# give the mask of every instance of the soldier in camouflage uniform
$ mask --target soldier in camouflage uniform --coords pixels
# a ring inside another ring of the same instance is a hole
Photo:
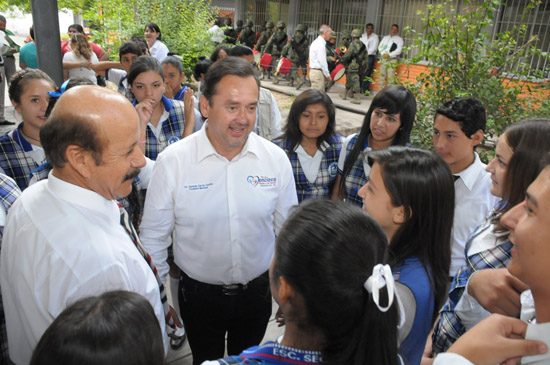
[[[340,62],[346,66],[346,89],[344,93],[340,95],[345,101],[348,96],[353,96],[353,99],[349,102],[356,104],[360,104],[361,81],[362,69],[366,68],[367,56],[366,48],[363,42],[360,41],[361,33],[360,29],[354,29],[352,32],[352,41],[349,46],[347,53],[341,58]]]
[[[240,44],[245,45],[250,48],[252,49],[254,46],[256,42],[256,35],[252,28],[253,28],[253,22],[249,19],[246,23],[246,28],[241,31],[240,36]]]
[[[343,32],[342,30],[342,36],[341,43],[337,51],[340,56],[343,56],[349,47],[350,45],[351,38],[351,34],[348,30],[344,30]]]
[[[285,30],[286,24],[282,21],[277,22],[277,30],[271,37],[267,43],[265,49],[265,53],[271,54],[272,58],[271,65],[268,71],[268,77],[270,77],[270,74],[276,67],[282,51],[287,42],[288,37],[284,30]],[[278,82],[277,78],[274,79]]]
[[[238,34],[234,28],[233,28],[231,19],[229,18],[228,18],[224,20],[224,32],[225,38],[223,42],[221,43],[232,44],[236,44]]]
[[[338,60],[339,56],[336,51],[336,36],[333,32],[330,39],[326,44],[326,56],[328,68],[331,74],[336,66],[336,61]],[[330,88],[334,85],[335,81],[331,80],[325,83],[325,89],[327,93]]]
[[[238,20],[236,24],[238,26],[235,28],[235,32],[236,30],[237,34],[240,34],[242,32],[243,28],[243,22],[242,20]]]
[[[256,44],[255,49],[263,55],[265,51],[265,47],[268,41],[273,34],[274,23],[272,21],[268,21],[264,30],[261,32],[260,37]],[[268,78],[269,76],[268,72],[264,69],[262,67],[262,75],[259,77],[264,80],[265,74],[268,74]]]
[[[309,41],[306,36],[307,29],[304,25],[300,24],[296,27],[295,35],[293,35],[290,42],[285,45],[282,51],[282,56],[288,58],[291,62],[290,83],[290,87],[294,86],[294,81],[298,79],[296,88],[298,91],[305,81],[305,76],[299,77],[298,73],[298,69],[301,68],[304,75],[307,70],[307,63],[309,52]],[[274,84],[277,84],[277,76],[275,76]]]

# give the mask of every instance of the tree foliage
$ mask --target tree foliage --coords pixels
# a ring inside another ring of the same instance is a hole
[[[523,118],[549,112],[549,102],[542,92],[548,83],[540,82],[545,76],[540,70],[532,69],[527,62],[531,56],[549,57],[535,46],[538,37],[528,38],[526,34],[527,26],[523,24],[505,32],[501,32],[492,37],[492,31],[494,24],[494,15],[501,4],[501,0],[483,0],[464,4],[463,10],[458,13],[450,0],[440,4],[427,6],[426,12],[420,12],[423,26],[421,31],[410,29],[413,41],[412,49],[419,53],[407,62],[411,64],[426,63],[428,68],[414,82],[406,84],[415,93],[418,104],[418,113],[416,125],[411,136],[411,142],[417,146],[432,148],[433,113],[438,106],[454,97],[461,96],[472,96],[480,100],[486,108],[488,117],[487,130],[490,137],[501,134],[508,125]],[[522,21],[539,4],[535,1],[531,0],[525,8]]]
[[[111,59],[118,59],[118,49],[122,42],[135,35],[143,36],[145,25],[150,22],[154,22],[158,24],[162,32],[162,41],[166,43],[170,50],[182,56],[184,69],[189,74],[200,55],[210,55],[214,47],[208,32],[210,21],[216,17],[215,9],[211,9],[211,2],[203,0],[58,0],[58,6],[60,10],[66,9],[81,14],[82,18],[91,31],[90,40],[102,45],[106,49],[110,49]],[[11,6],[15,6],[24,11],[30,12],[30,0],[0,0],[0,9],[6,9]]]

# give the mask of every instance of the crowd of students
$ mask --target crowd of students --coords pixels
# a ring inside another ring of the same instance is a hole
[[[514,244],[530,240],[521,229],[525,217],[518,206],[528,206],[527,215],[547,203],[543,194],[549,172],[547,156],[550,151],[550,118],[516,121],[498,139],[494,159],[485,167],[475,150],[483,140],[486,127],[485,107],[473,97],[456,97],[434,110],[434,152],[412,147],[409,140],[416,113],[415,97],[406,87],[393,85],[378,92],[372,101],[359,132],[343,138],[336,131],[336,109],[330,97],[322,90],[305,90],[294,101],[281,133],[270,130],[270,139],[285,152],[294,175],[298,205],[277,236],[275,253],[269,270],[271,293],[280,307],[287,328],[281,342],[270,342],[212,363],[246,363],[247,359],[296,363],[373,364],[417,364],[445,351],[435,362],[446,361],[455,352],[478,364],[546,351],[545,346],[519,348],[526,342],[507,342],[512,333],[524,334],[524,325],[502,317],[481,321],[495,313],[540,319],[533,308],[548,289],[539,286],[514,253]],[[145,41],[127,40],[119,49],[120,62],[92,61],[90,68],[115,85],[116,90],[132,102],[139,118],[141,145],[148,162],[134,182],[132,195],[122,201],[138,231],[144,199],[154,162],[170,144],[177,143],[208,125],[199,106],[202,88],[196,93],[182,85],[184,74],[180,59],[168,55],[157,24],[151,23],[145,27]],[[155,315],[142,298],[119,292],[79,301],[70,307],[52,323],[37,346],[31,364],[72,363],[87,360],[116,363],[105,357],[109,348],[124,348],[124,354],[136,354],[135,363],[162,363],[163,352]],[[4,208],[0,210],[0,222],[3,227],[7,212],[19,194],[34,182],[47,177],[48,162],[40,141],[40,130],[57,99],[71,86],[93,84],[96,78],[69,73],[71,83],[57,89],[53,81],[41,70],[27,69],[18,71],[10,80],[9,97],[24,121],[0,138],[0,183]],[[252,50],[240,45],[234,51],[218,47],[210,59],[198,60],[193,77],[201,85],[210,65],[228,57],[251,58]],[[78,31],[69,42],[73,53],[63,61],[82,63],[97,58]],[[120,335],[136,322],[134,310],[139,312],[139,321],[152,328],[134,342]],[[504,350],[488,354],[478,348],[489,345],[485,338],[477,344],[470,338],[483,332]],[[172,259],[170,281],[175,293],[181,273]],[[112,328],[102,328],[102,320],[113,324]],[[255,110],[257,130],[260,117]]]

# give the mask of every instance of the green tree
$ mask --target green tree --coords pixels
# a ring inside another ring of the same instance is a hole
[[[210,22],[216,17],[216,10],[211,8],[211,2],[202,0],[136,0],[137,6],[136,22],[139,27],[139,35],[143,34],[144,27],[147,23],[152,22],[157,23],[161,29],[163,42],[168,46],[171,51],[176,53],[182,57],[182,61],[186,74],[190,73],[198,59],[202,55],[209,56],[214,49],[214,45],[211,40],[208,31]]]
[[[523,118],[549,112],[549,103],[543,93],[544,83],[525,84],[525,81],[530,81],[545,77],[540,70],[532,69],[527,62],[533,56],[549,57],[536,47],[537,37],[528,38],[526,34],[527,27],[523,25],[515,27],[509,31],[499,33],[493,38],[491,37],[496,11],[501,4],[501,0],[486,0],[471,2],[466,2],[461,13],[457,12],[450,0],[440,4],[427,6],[426,12],[420,12],[423,26],[421,31],[410,29],[413,41],[412,50],[418,54],[407,62],[411,64],[427,61],[427,68],[414,82],[410,82],[405,85],[412,90],[417,98],[418,108],[417,122],[411,136],[411,142],[417,146],[432,148],[433,113],[438,106],[454,97],[461,96],[472,96],[480,100],[486,108],[488,117],[487,130],[490,137],[501,134],[508,125]],[[539,2],[530,0],[524,11],[524,20]],[[502,76],[507,72],[511,80],[503,82]]]

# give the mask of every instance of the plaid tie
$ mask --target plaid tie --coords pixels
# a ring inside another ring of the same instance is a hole
[[[120,211],[120,220],[121,224],[128,234],[132,240],[139,252],[143,257],[146,261],[153,272],[159,286],[161,300],[163,307],[165,316],[166,324],[172,328],[172,329],[176,329],[176,326],[171,314],[170,309],[168,302],[165,288],[158,274],[156,266],[155,266],[151,257],[144,248],[141,243],[138,235],[134,227],[130,223],[128,214],[124,208],[118,203]]]

